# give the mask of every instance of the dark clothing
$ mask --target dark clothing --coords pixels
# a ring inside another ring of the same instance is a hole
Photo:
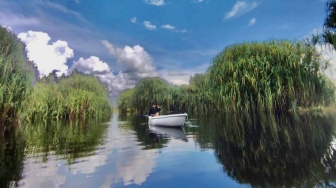
[[[149,115],[155,114],[159,112],[160,112],[161,108],[157,107],[153,107],[155,108],[151,107],[149,110],[148,116]]]

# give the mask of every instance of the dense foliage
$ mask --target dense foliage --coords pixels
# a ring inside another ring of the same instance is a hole
[[[138,83],[134,89],[125,91],[120,94],[118,100],[118,107],[121,113],[126,112],[126,110],[140,114],[145,114],[148,112],[150,105],[153,101],[157,102],[161,108],[163,113],[167,114],[168,113],[186,112],[199,113],[205,113],[211,104],[211,94],[208,87],[208,74],[197,74],[190,78],[190,85],[177,86],[169,85],[167,82],[160,78],[146,78],[142,80]]]
[[[45,119],[51,118],[58,119],[81,119],[91,117],[102,117],[111,113],[111,107],[106,88],[106,86],[99,81],[96,77],[89,75],[84,75],[74,71],[71,75],[61,78],[56,82],[52,74],[48,78],[43,78],[41,82],[36,84],[33,92],[24,103],[24,107],[22,111],[22,115],[26,120]]]
[[[294,109],[298,106],[303,107],[308,107],[329,104],[334,101],[334,87],[326,77],[321,73],[321,61],[313,47],[308,44],[296,43],[284,41],[271,41],[262,43],[249,43],[233,45],[226,48],[214,59],[213,64],[209,71],[210,75],[210,84],[216,105],[223,109],[249,113],[252,109],[263,113],[265,110],[275,112],[282,112]]]
[[[322,34],[324,41],[325,42],[330,44],[333,45],[334,49],[336,49],[336,0],[328,0],[326,4],[326,10],[327,16],[324,22],[324,33]]]
[[[157,78],[146,78],[142,80],[136,86],[134,92],[132,96],[132,107],[138,112],[145,113],[145,111],[147,112],[149,105],[150,107],[151,102],[156,101],[160,103],[162,105],[169,100],[169,95],[167,95],[167,93],[169,89],[169,84],[164,80],[160,78],[156,77]]]
[[[118,99],[118,110],[122,113],[126,113],[131,110],[132,104],[131,105],[131,100],[130,100],[134,92],[134,89],[128,89],[119,94]]]
[[[0,125],[11,124],[16,121],[18,117],[18,111],[21,107],[21,103],[26,96],[30,94],[34,80],[34,70],[33,63],[28,61],[25,50],[25,46],[18,37],[6,28],[0,26]]]
[[[246,43],[233,45],[226,48],[214,58],[212,65],[205,74],[197,74],[190,78],[190,84],[187,86],[172,86],[160,78],[148,78],[141,80],[132,93],[122,94],[122,101],[131,101],[126,104],[119,102],[129,109],[132,109],[139,113],[145,113],[152,101],[157,101],[166,111],[186,111],[189,113],[216,114],[226,112],[250,113],[252,110],[260,113],[269,112],[275,113],[284,112],[295,110],[299,107],[308,108],[314,106],[320,106],[333,104],[335,99],[334,86],[323,74],[323,70],[326,66],[319,56],[314,47],[308,43],[298,43],[286,41],[269,41],[261,43]],[[120,105],[119,108],[125,108]]]
[[[190,112],[197,113],[212,113],[214,112],[216,107],[213,100],[213,94],[211,91],[209,83],[210,76],[208,72],[204,74],[196,74],[190,78],[189,82],[189,86],[187,91],[188,97],[183,97],[188,99],[186,101],[187,108],[188,108]]]

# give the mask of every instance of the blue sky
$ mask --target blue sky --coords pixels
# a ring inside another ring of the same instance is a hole
[[[48,74],[52,69],[58,69],[62,73],[67,73],[75,68],[83,72],[93,74],[109,84],[110,90],[114,92],[132,87],[141,79],[148,76],[159,76],[174,84],[187,84],[189,79],[193,74],[205,72],[210,65],[213,58],[228,45],[245,42],[262,41],[273,39],[303,40],[322,28],[325,17],[325,6],[326,0],[296,0],[292,1],[260,0],[251,1],[221,0],[52,0],[0,0],[0,24],[8,27],[26,43],[29,58],[35,61],[42,75]]]

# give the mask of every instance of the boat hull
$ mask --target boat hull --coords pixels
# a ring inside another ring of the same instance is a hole
[[[150,115],[148,118],[148,123],[149,125],[158,126],[175,127],[182,127],[185,122],[185,118],[186,120],[187,114],[185,113],[183,114],[179,114],[163,115],[151,117]]]

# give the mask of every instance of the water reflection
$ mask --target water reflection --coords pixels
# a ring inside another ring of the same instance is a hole
[[[102,124],[103,123],[86,125],[83,132],[83,126],[59,125],[47,130],[45,126],[33,126],[33,128],[26,128],[27,140],[28,145],[26,146],[28,153],[24,166],[23,178],[18,184],[23,187],[109,187],[113,185],[127,185],[134,184],[141,185],[151,173],[156,164],[157,150],[144,150],[135,133],[131,128],[131,122],[118,119],[118,114],[114,113],[113,117],[110,122]],[[75,181],[79,179],[82,181]]]
[[[174,127],[170,127],[154,126],[149,126],[149,132],[150,136],[155,137],[158,139],[163,137],[169,137],[182,140],[187,142],[188,140],[184,131],[183,128]]]
[[[318,116],[310,114],[293,117],[289,116],[276,117],[268,116],[239,117],[235,116],[229,116],[218,119],[212,119],[208,121],[207,128],[201,127],[197,140],[204,147],[214,148],[216,157],[223,166],[223,170],[232,178],[242,184],[249,184],[255,187],[290,187],[294,186],[303,187],[325,186],[336,185],[336,156],[335,147],[332,146],[332,142],[335,137],[335,116]],[[212,137],[212,141],[208,140]]]
[[[127,122],[131,122],[129,124],[128,129],[132,130],[136,133],[137,139],[140,144],[143,148],[144,150],[159,149],[166,147],[167,143],[168,143],[169,139],[165,138],[158,137],[158,136],[154,134],[150,134],[150,131],[147,122],[147,118],[132,116],[119,116],[119,120]]]
[[[133,124],[136,123],[133,118],[122,116],[120,116],[118,120],[118,114],[114,113],[112,121],[109,128],[109,133],[107,142],[105,145],[107,151],[113,151],[109,155],[110,163],[106,165],[109,170],[111,172],[104,176],[102,187],[113,187],[112,185],[118,184],[124,186],[132,184],[140,185],[146,181],[147,177],[151,174],[153,170],[156,165],[156,160],[158,156],[157,150],[146,150],[141,142],[139,142],[139,135],[133,130],[136,126],[138,129],[136,130],[142,130],[147,126],[141,126],[141,124]]]
[[[9,134],[8,134],[4,137],[0,136],[0,187],[14,187],[18,186],[18,182],[22,177],[22,168],[24,161],[25,141],[20,133],[13,132]]]
[[[23,187],[58,187],[66,182],[66,175],[62,172],[64,165],[75,165],[85,158],[89,161],[92,158],[97,158],[94,154],[96,147],[104,142],[104,137],[106,133],[108,125],[104,124],[107,120],[105,118],[98,121],[93,120],[83,121],[61,122],[41,122],[33,124],[25,125],[20,126],[20,132],[22,133],[26,143],[25,148],[25,153],[26,157],[23,169],[23,174],[24,178],[18,184]],[[89,164],[86,168],[92,168]]]
[[[127,186],[164,187],[217,187],[221,186],[232,187],[243,187],[247,185],[255,187],[294,187],[335,186],[336,178],[336,116],[320,116],[306,115],[294,117],[289,116],[276,118],[263,116],[241,117],[230,115],[218,118],[200,118],[192,120],[182,129],[175,130],[159,127],[148,127],[145,119],[132,116],[119,116],[115,112],[112,119],[93,122],[73,122],[69,124],[53,122],[22,126],[14,134],[0,140],[1,147],[0,156],[0,187],[123,187]]]
[[[72,164],[78,158],[92,155],[94,150],[96,146],[103,143],[104,139],[107,129],[108,125],[104,123],[109,119],[102,119],[98,121],[93,120],[83,121],[61,122],[41,122],[33,124],[27,125],[22,125],[19,130],[23,132],[26,142],[26,151],[29,157],[41,158],[42,161],[47,161],[49,155],[56,155],[56,156],[67,160],[68,164]]]

